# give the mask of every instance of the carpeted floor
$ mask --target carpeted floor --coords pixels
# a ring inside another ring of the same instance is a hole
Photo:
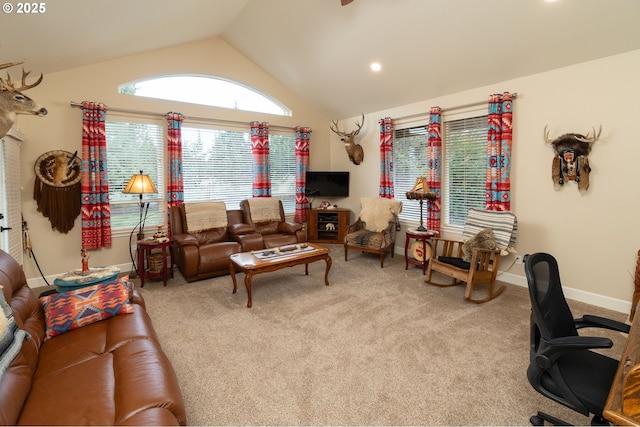
[[[178,375],[185,402],[190,425],[526,425],[538,408],[577,424],[588,424],[590,420],[538,395],[527,382],[530,305],[526,288],[511,286],[496,300],[479,305],[463,301],[464,287],[438,288],[424,284],[420,268],[405,269],[404,257],[388,258],[381,270],[378,257],[353,251],[346,263],[341,245],[330,245],[333,263],[329,277],[331,286],[324,286],[324,261],[309,265],[309,276],[304,276],[304,265],[253,277],[253,308],[248,309],[242,273],[238,275],[239,292],[233,295],[230,275],[187,284],[178,272],[165,289],[161,281],[147,282],[142,292],[160,340]],[[625,321],[625,315],[571,301],[576,317],[586,312]],[[615,341],[612,357],[619,357],[624,345],[623,335],[602,333]]]

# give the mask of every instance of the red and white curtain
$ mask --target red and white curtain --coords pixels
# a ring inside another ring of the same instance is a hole
[[[82,105],[83,120],[82,125],[82,156],[81,189],[82,248],[89,250],[105,247],[110,247],[112,239],[110,217],[109,187],[107,176],[107,154],[105,125],[106,115],[106,107],[103,103],[89,102],[84,101]]]
[[[296,169],[295,210],[294,221],[298,223],[306,222],[307,215],[307,211],[309,200],[305,193],[306,187],[306,175],[309,165],[309,147],[311,128],[298,126],[295,129],[295,143]]]
[[[173,206],[179,205],[184,202],[184,191],[182,161],[182,149],[181,126],[184,116],[180,113],[174,112],[170,112],[165,115],[168,125],[167,137],[168,165],[167,206],[168,210]]]
[[[486,201],[485,206],[486,210],[501,211],[510,211],[510,176],[512,145],[513,113],[513,105],[512,98],[509,92],[490,95],[489,99],[488,114],[487,166],[486,177]]]
[[[379,196],[380,198],[394,199],[394,181],[393,158],[393,137],[394,127],[391,117],[387,117],[379,120],[380,128],[380,173]]]
[[[426,177],[429,190],[436,193],[437,197],[434,201],[427,200],[426,207],[427,205],[426,225],[427,229],[440,233],[441,215],[441,167],[442,150],[441,127],[441,108],[436,106],[430,109],[430,114],[427,137],[427,166]]]
[[[269,156],[269,123],[255,121],[250,123],[251,129],[251,142],[253,158],[253,197],[271,197],[270,167]]]

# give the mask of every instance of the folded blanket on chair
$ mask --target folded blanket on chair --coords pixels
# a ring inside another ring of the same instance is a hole
[[[264,198],[256,198],[248,199],[248,201],[252,222],[257,223],[271,221],[281,221],[279,199],[266,197]]]
[[[215,228],[226,227],[228,222],[225,203],[222,201],[213,201],[211,202],[205,202],[185,203],[185,212],[187,232],[196,232]]]

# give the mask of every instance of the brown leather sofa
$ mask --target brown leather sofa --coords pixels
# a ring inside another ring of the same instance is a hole
[[[180,388],[173,368],[162,350],[140,294],[134,291],[132,302],[135,312],[116,315],[45,340],[45,315],[41,304],[27,284],[24,273],[19,264],[5,252],[0,251],[0,284],[5,298],[12,310],[16,325],[28,334],[20,350],[0,379],[0,425],[186,425],[186,416]]]
[[[306,232],[301,224],[295,223],[287,222],[285,218],[284,209],[280,200],[276,200],[279,207],[277,215],[272,219],[264,221],[256,220],[256,215],[252,211],[249,200],[244,200],[240,202],[240,207],[243,213],[244,220],[248,225],[252,227],[259,236],[252,236],[253,239],[250,244],[248,236],[246,246],[251,246],[251,250],[270,248],[299,243],[306,242]]]
[[[306,241],[306,233],[301,224],[286,222],[283,207],[278,199],[280,220],[261,222],[253,222],[248,201],[244,200],[240,204],[241,210],[226,210],[227,219],[226,226],[216,227],[193,232],[188,231],[185,204],[171,207],[169,216],[171,228],[171,234],[175,241],[174,246],[174,255],[178,268],[185,279],[189,282],[222,275],[229,274],[229,257],[235,253],[244,252],[298,243]]]
[[[232,254],[255,249],[249,246],[243,247],[247,235],[254,234],[254,228],[243,222],[243,213],[239,210],[226,210],[228,226],[214,228],[196,232],[189,232],[187,228],[185,205],[181,204],[170,208],[170,216],[171,234],[175,241],[174,246],[174,256],[178,267],[185,280],[190,282],[220,275],[229,274],[229,258]]]

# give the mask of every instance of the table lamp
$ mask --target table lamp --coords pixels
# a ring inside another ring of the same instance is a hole
[[[141,169],[139,174],[134,174],[130,179],[123,191],[126,194],[139,194],[140,206],[140,218],[139,225],[140,227],[138,235],[138,240],[142,240],[144,237],[144,230],[143,211],[145,211],[145,204],[143,201],[143,194],[157,194],[158,192],[154,184],[148,175],[144,174]],[[146,203],[146,210],[148,211],[149,203]]]
[[[422,176],[418,177],[413,187],[410,191],[406,192],[407,199],[414,200],[419,200],[420,206],[420,224],[416,231],[424,232],[428,230],[424,227],[423,218],[423,202],[425,198],[432,201],[436,199],[437,197],[436,193],[428,191],[428,186],[426,177]]]

